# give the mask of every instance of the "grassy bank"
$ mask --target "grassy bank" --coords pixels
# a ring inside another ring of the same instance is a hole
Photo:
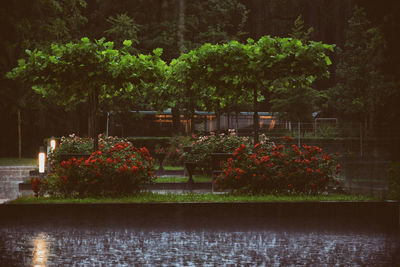
[[[20,158],[22,159],[16,158],[0,158],[0,166],[36,166],[37,164],[37,159],[35,158]]]
[[[183,166],[182,166],[163,166],[164,170],[182,170],[183,172],[184,168]],[[155,170],[158,170],[159,169],[159,165],[155,164],[154,167]]]
[[[177,183],[186,182],[188,181],[188,177],[176,177],[170,176],[172,177],[158,177],[156,181],[156,183]],[[200,176],[193,176],[194,183],[195,182],[211,182],[211,177],[207,176],[202,176],[198,175]]]
[[[241,195],[237,196],[230,194],[166,194],[146,193],[142,193],[135,196],[116,198],[86,198],[82,199],[70,198],[50,198],[42,197],[36,198],[31,196],[29,197],[21,197],[10,202],[14,204],[77,204],[100,203],[161,203],[176,202],[180,203],[191,202],[205,203],[232,202],[292,202],[315,201],[378,201],[382,199],[367,196],[349,195],[328,195],[310,196],[294,195],[290,196],[284,195],[261,195],[255,196]]]

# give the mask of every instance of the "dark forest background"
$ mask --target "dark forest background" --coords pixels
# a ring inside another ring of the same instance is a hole
[[[244,41],[248,38],[256,39],[265,35],[286,37],[293,32],[293,24],[298,16],[302,15],[305,28],[313,27],[310,38],[343,48],[346,42],[348,23],[356,6],[363,7],[371,24],[380,28],[385,39],[385,46],[382,50],[383,63],[379,66],[397,85],[400,80],[400,69],[398,65],[400,54],[398,39],[400,24],[400,3],[395,0],[375,1],[357,0],[219,0],[196,1],[191,0],[27,0],[2,1],[0,12],[0,156],[18,156],[18,113],[20,113],[22,130],[22,148],[23,156],[33,156],[45,137],[66,135],[73,132],[79,135],[85,135],[87,131],[85,117],[80,115],[87,112],[87,107],[83,104],[70,109],[56,106],[17,82],[6,79],[5,74],[17,65],[17,60],[24,57],[25,49],[43,48],[54,42],[65,43],[85,36],[98,39],[104,37],[119,44],[125,39],[134,40],[136,52],[147,53],[158,47],[164,48],[163,59],[167,62],[185,52],[206,42],[219,43],[235,39]],[[399,129],[399,110],[400,96],[398,85],[388,98],[383,98],[376,113],[376,128],[381,124],[389,125],[388,131],[395,131]],[[339,117],[341,121],[358,122],[360,118],[342,110],[334,102],[325,104],[322,112],[328,116]],[[317,86],[325,88],[335,87],[337,82],[336,71],[340,55],[337,48],[331,57],[333,64],[331,68],[331,78]]]

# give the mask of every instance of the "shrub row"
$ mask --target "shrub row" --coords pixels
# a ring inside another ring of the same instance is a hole
[[[52,166],[53,166],[48,178],[39,183],[41,186],[40,193],[52,196],[71,197],[105,196],[122,195],[127,195],[138,192],[154,181],[156,177],[153,170],[153,160],[149,152],[145,147],[141,148],[137,148],[125,140],[111,137],[104,139],[100,139],[100,143],[99,150],[93,152],[86,158],[82,157],[78,158],[73,156],[66,160],[62,160],[62,152],[66,151],[70,152],[76,150],[69,149],[76,144],[82,147],[89,147],[90,139],[84,139],[74,136],[68,138],[63,139],[58,148],[51,154]],[[38,183],[35,179],[35,186],[38,187]],[[80,149],[79,153],[85,152]]]
[[[323,153],[321,148],[314,146],[304,146],[300,148],[295,145],[275,145],[272,143],[258,144],[250,146],[243,144],[236,148],[232,157],[228,159],[221,174],[217,176],[215,181],[217,188],[226,189],[230,189],[236,191],[254,193],[289,193],[318,194],[331,190],[340,189],[341,184],[337,176],[340,171],[340,166],[337,162],[336,156]]]

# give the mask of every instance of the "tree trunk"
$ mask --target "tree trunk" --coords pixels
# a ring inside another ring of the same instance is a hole
[[[179,108],[175,107],[174,106],[171,110],[172,115],[173,131],[175,134],[179,135],[181,132],[180,116],[180,112]]]
[[[97,125],[97,121],[98,101],[98,90],[96,89],[90,93],[89,98],[89,106],[88,127],[88,131],[89,137],[93,138],[94,144],[94,151],[98,150],[98,142]]]
[[[21,117],[21,111],[22,110],[18,109],[17,114],[18,131],[18,158],[21,159],[22,155],[22,135],[21,126],[22,122]]]
[[[375,137],[374,136],[376,135],[375,130],[375,111],[372,109],[368,114],[368,128],[369,136]]]
[[[185,22],[185,0],[179,0],[179,12],[178,31],[178,45],[179,51],[181,54],[185,52],[186,49],[184,44],[184,40]]]
[[[257,89],[254,89],[253,94],[253,106],[254,112],[253,117],[253,121],[254,139],[254,144],[257,144],[259,141],[259,125],[258,108],[257,93]]]
[[[219,135],[221,131],[221,112],[219,107],[218,106],[216,113],[217,124],[216,126],[217,130],[216,128],[216,134]]]
[[[190,114],[189,127],[190,134],[191,136],[194,132],[194,113],[195,113],[193,109]]]
[[[236,127],[236,135],[239,135],[239,111],[236,111],[235,113]]]
[[[231,128],[230,123],[230,114],[229,110],[226,114],[227,118],[227,128],[230,129]]]

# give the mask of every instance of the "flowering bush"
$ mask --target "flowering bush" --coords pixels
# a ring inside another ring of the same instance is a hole
[[[225,134],[205,136],[194,137],[191,143],[191,152],[183,152],[183,161],[190,162],[196,162],[198,170],[201,170],[205,173],[212,173],[212,160],[211,153],[233,153],[237,147],[241,144],[246,144],[246,146],[251,146],[252,140],[248,137],[240,137],[236,135],[234,129],[230,129],[229,134]],[[262,144],[267,144],[268,140],[265,135],[261,135],[260,138]]]
[[[153,163],[148,150],[145,148],[136,148],[131,143],[125,142],[115,142],[115,139],[111,139],[106,142],[100,142],[99,150],[95,151],[86,159],[73,157],[67,160],[63,160],[59,165],[55,165],[53,171],[43,184],[45,192],[52,196],[73,197],[102,196],[125,195],[131,194],[139,191],[156,179],[153,170]]]
[[[167,154],[165,160],[165,164],[173,166],[180,166],[182,165],[182,161],[183,147],[190,145],[191,139],[190,137],[184,136],[175,136],[170,138],[170,140],[168,148],[166,148],[166,152]]]
[[[60,143],[55,150],[49,153],[49,159],[51,162],[52,166],[57,166],[65,159],[65,155],[76,154],[86,154],[90,155],[93,151],[93,142],[92,138],[85,138],[79,137],[75,134],[71,134],[67,137],[61,137]],[[129,142],[125,139],[111,136],[106,137],[99,135],[99,144],[109,148],[115,144],[121,142]]]
[[[34,192],[34,196],[37,197],[39,196],[39,194],[41,187],[42,182],[39,177],[32,177],[31,179],[31,183],[32,191]]]
[[[338,188],[340,183],[336,176],[340,171],[340,166],[333,155],[328,155],[323,153],[321,148],[314,146],[305,146],[301,149],[295,145],[267,145],[257,144],[254,146],[249,146],[245,144],[240,144],[234,152],[232,158],[228,159],[224,168],[223,173],[216,178],[215,182],[217,187],[223,189],[229,189],[246,192],[255,193],[296,193],[317,194],[326,191],[330,188]]]

